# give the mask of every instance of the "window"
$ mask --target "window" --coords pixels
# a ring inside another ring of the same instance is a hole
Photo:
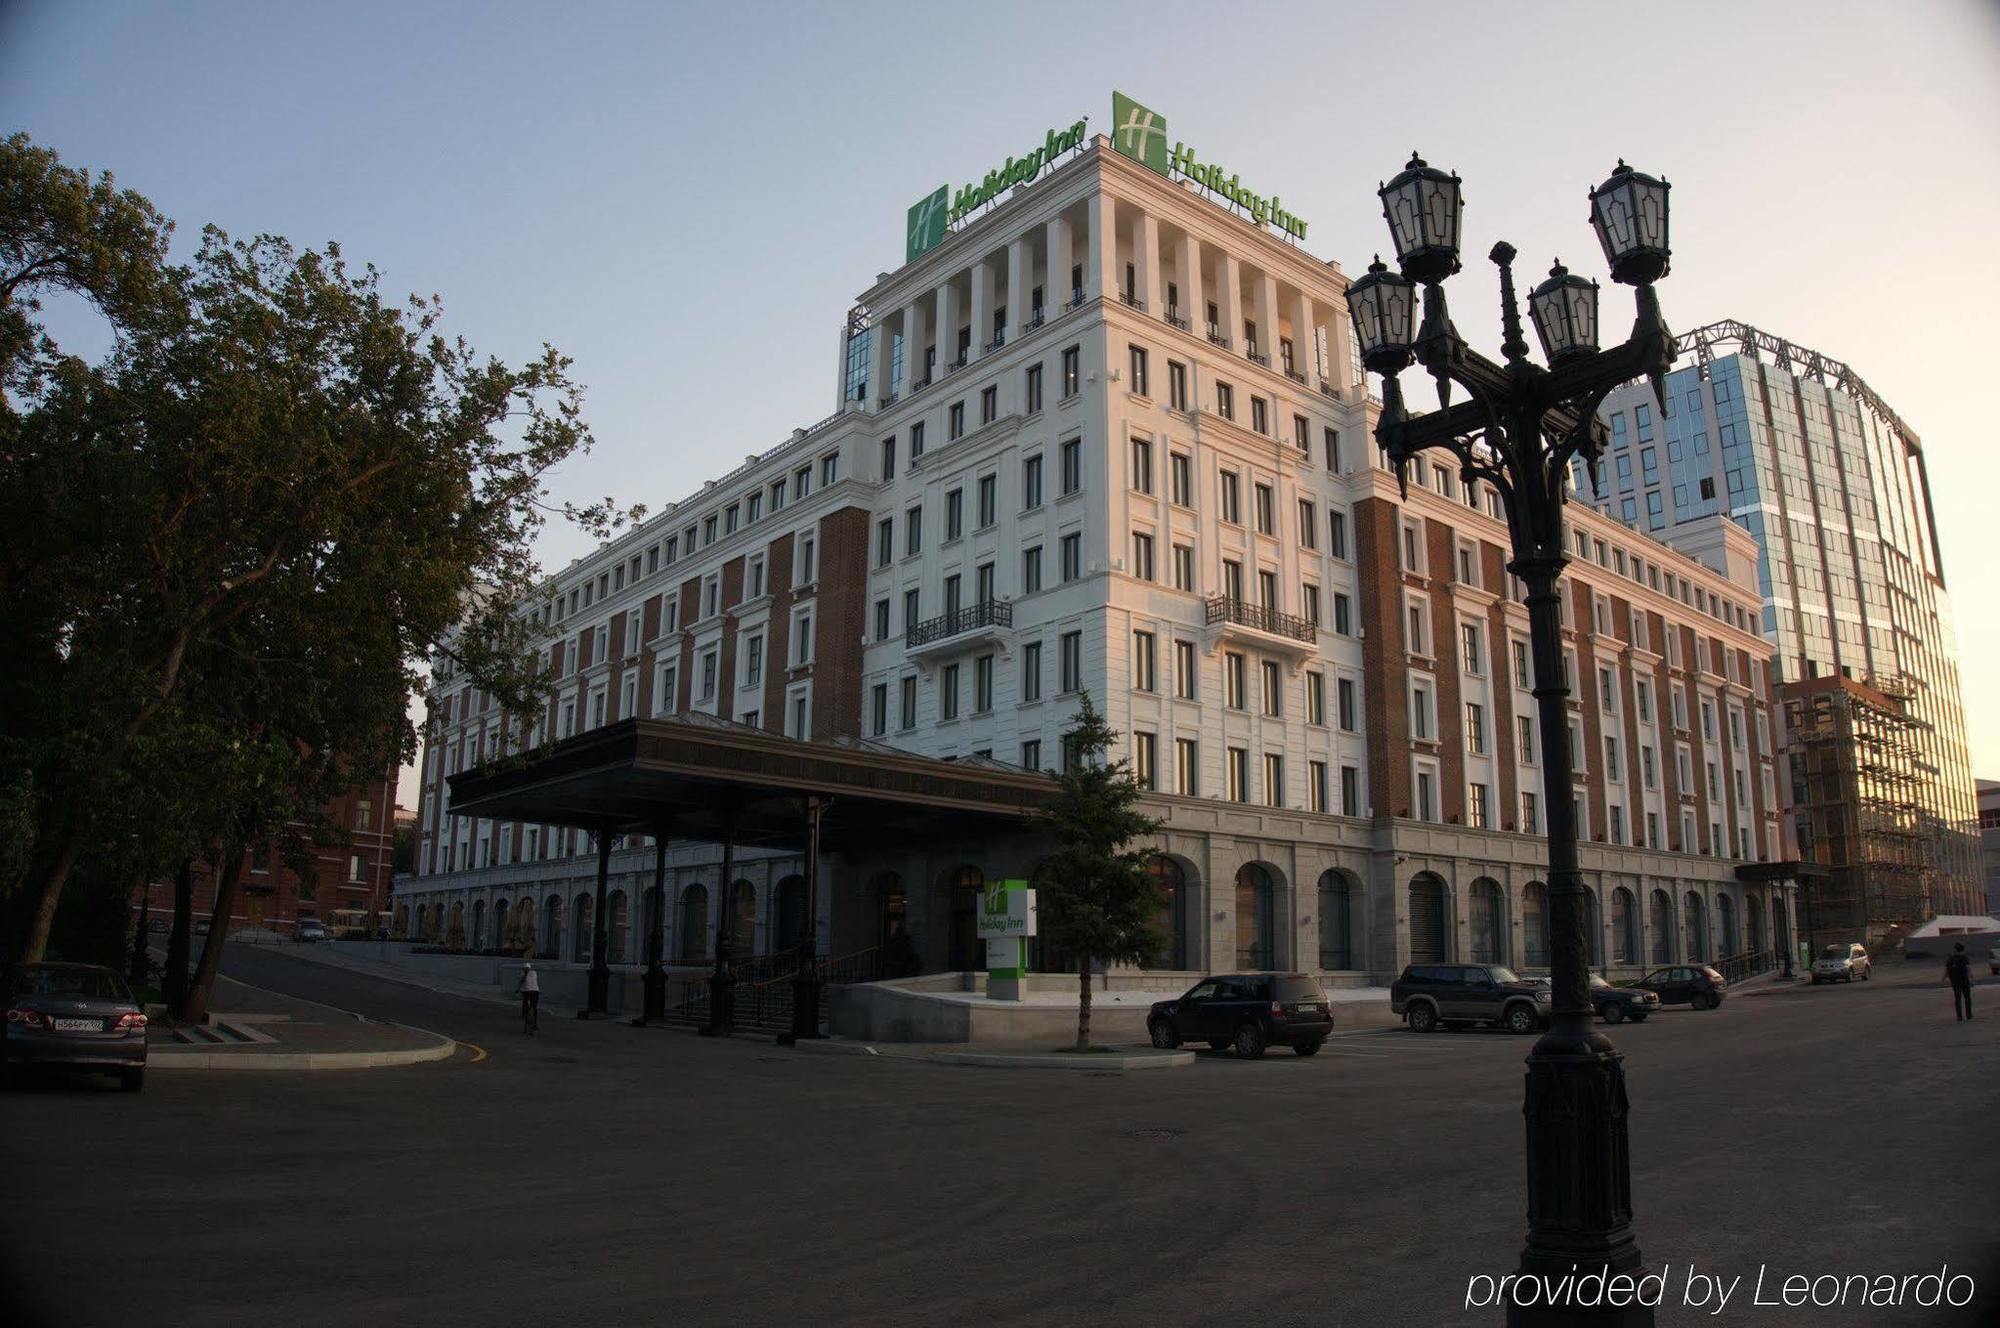
[[[1416,818],[1425,821],[1435,820],[1435,775],[1430,769],[1420,769],[1415,777],[1416,805]]]
[[[977,523],[979,529],[985,529],[997,524],[997,475],[987,475],[980,478],[977,485]]]
[[[1079,492],[1082,484],[1081,465],[1081,444],[1079,439],[1071,439],[1062,443],[1060,451],[1061,471],[1061,493],[1066,496]]]
[[[711,648],[703,653],[701,664],[701,700],[705,702],[713,701],[716,695],[718,663],[719,659],[717,649]]]
[[[1150,732],[1134,730],[1132,769],[1135,782],[1140,789],[1151,790],[1157,787],[1156,736]]]
[[[917,691],[918,681],[916,677],[910,676],[902,679],[900,683],[899,712],[899,728],[905,731],[915,728],[917,720]]]
[[[1490,824],[1490,793],[1488,785],[1478,782],[1471,782],[1468,791],[1466,816],[1468,825],[1473,828],[1488,828]]]
[[[905,530],[905,556],[913,556],[921,552],[923,545],[923,535],[922,524],[923,510],[920,505],[911,507],[906,510]]]
[[[885,597],[875,600],[873,607],[873,640],[878,642],[887,640],[891,632],[890,600]]]
[[[1614,844],[1624,844],[1624,808],[1614,802],[1608,806],[1608,827],[1609,841]]]
[[[925,422],[920,420],[910,424],[910,458],[912,463],[923,455],[925,439]]]
[[[1248,784],[1249,768],[1249,756],[1247,748],[1231,746],[1227,750],[1227,797],[1233,802],[1247,802],[1249,798]]]
[[[1281,715],[1282,695],[1281,673],[1278,663],[1266,660],[1260,663],[1262,708],[1264,715],[1274,717]]]
[[[1155,654],[1156,638],[1154,632],[1134,630],[1133,635],[1133,687],[1139,691],[1152,692],[1156,690]]]
[[[1258,483],[1253,486],[1256,522],[1256,527],[1259,533],[1270,535],[1275,534],[1275,518],[1273,490],[1269,484]]]
[[[820,459],[819,485],[823,488],[834,484],[838,478],[840,454],[836,452],[827,454]]]
[[[763,673],[764,637],[759,633],[748,638],[745,643],[745,685],[754,687],[762,683]]]
[[[1133,490],[1140,493],[1151,494],[1153,490],[1152,446],[1148,439],[1134,438],[1131,442],[1131,470],[1130,483]]]
[[[1476,754],[1485,754],[1486,744],[1483,705],[1469,701],[1465,706],[1465,725],[1467,750]]]
[[[1215,386],[1216,398],[1216,412],[1222,419],[1233,420],[1233,388],[1229,383],[1217,382]]]
[[[886,567],[894,560],[894,527],[893,518],[884,518],[878,522],[876,544],[876,564],[877,568]]]
[[[1656,787],[1655,751],[1651,745],[1642,745],[1641,749],[1642,763],[1642,777],[1644,787],[1650,790]]]
[[[1071,693],[1080,690],[1082,683],[1082,631],[1071,631],[1063,634],[1060,639],[1060,690],[1064,693]]]
[[[1325,681],[1324,674],[1316,671],[1309,671],[1305,674],[1306,690],[1306,723],[1322,727],[1326,722],[1325,715]]]
[[[888,685],[883,683],[873,685],[871,693],[871,736],[882,737],[887,732],[888,722]]]
[[[1430,741],[1433,732],[1431,691],[1428,686],[1420,684],[1412,686],[1411,693],[1410,717],[1412,738],[1421,741]]]
[[[1328,768],[1325,762],[1316,760],[1308,762],[1310,809],[1317,813],[1327,813],[1331,811]]]
[[[974,664],[974,713],[989,713],[993,707],[994,655],[987,654],[976,657]]]
[[[1347,558],[1347,517],[1343,510],[1329,508],[1329,532],[1328,553],[1332,556],[1343,560]]]
[[[1065,583],[1073,582],[1081,576],[1081,534],[1073,532],[1062,536],[1059,544],[1061,568],[1061,580]]]
[[[1065,399],[1073,398],[1078,392],[1080,385],[1080,346],[1072,346],[1063,350],[1061,360],[1062,384],[1062,394]]]
[[[1154,558],[1153,537],[1149,534],[1135,532],[1132,538],[1133,550],[1133,561],[1132,574],[1139,579],[1147,581],[1154,581]]]
[[[1038,593],[1042,588],[1042,546],[1036,545],[1024,549],[1022,564],[1022,593],[1026,595]]]
[[[982,425],[992,423],[997,417],[997,386],[987,386],[981,391],[980,398],[981,407],[980,412],[980,421]]]
[[[964,401],[953,402],[948,408],[947,417],[947,441],[959,439],[965,432],[964,414]]]
[[[1515,639],[1511,642],[1514,682],[1516,687],[1525,690],[1532,687],[1532,682],[1528,644],[1524,640]]]
[[[920,612],[920,590],[916,588],[905,589],[903,605],[903,623],[905,634],[918,625]]]
[[[1520,762],[1531,765],[1535,763],[1534,721],[1530,716],[1517,716],[1517,755]]]
[[[1327,471],[1335,473],[1341,472],[1344,468],[1342,461],[1341,437],[1337,429],[1329,427],[1324,429],[1323,436],[1324,464]]]
[[[1333,625],[1337,635],[1352,635],[1352,612],[1350,596],[1343,592],[1335,592],[1333,598]]]
[[[1178,698],[1192,700],[1196,698],[1196,662],[1195,645],[1190,641],[1178,640],[1174,643],[1175,661],[1175,694]]]
[[[1266,752],[1263,759],[1264,791],[1266,804],[1275,807],[1285,806],[1284,758],[1281,753]]]
[[[1310,451],[1310,421],[1303,415],[1294,415],[1294,444],[1300,452],[1309,455]]]
[[[1219,483],[1220,519],[1231,524],[1241,524],[1239,477],[1234,471],[1220,471]]]
[[[1140,397],[1149,396],[1148,358],[1146,349],[1136,345],[1129,346],[1131,375],[1129,390]]]
[[[1427,658],[1432,654],[1429,648],[1429,615],[1427,601],[1412,596],[1406,603],[1407,648],[1410,653]]]
[[[1172,548],[1173,585],[1176,590],[1190,591],[1194,590],[1194,558],[1192,546],[1176,543]]]
[[[1023,768],[1030,770],[1041,770],[1041,744],[1039,740],[1026,740],[1021,745],[1021,756],[1020,763]]]
[[[1021,690],[1023,703],[1037,701],[1041,698],[1042,674],[1042,642],[1031,641],[1024,644],[1021,668]]]
[[[1225,703],[1229,708],[1240,710],[1246,707],[1245,660],[1243,655],[1234,652],[1225,654]]]
[[[1043,405],[1043,365],[1035,364],[1027,367],[1024,377],[1025,413],[1031,415],[1039,412]]]
[[[794,665],[801,667],[811,663],[813,658],[813,621],[811,611],[807,610],[796,615],[792,627],[792,635],[794,650]]]
[[[1599,674],[1601,704],[1604,711],[1609,714],[1617,714],[1617,690],[1612,671],[1609,667],[1600,667]]]
[[[1178,506],[1187,507],[1192,505],[1191,459],[1187,454],[1175,452],[1169,455],[1169,471],[1170,501]]]
[[[1197,740],[1189,738],[1176,738],[1175,743],[1176,767],[1175,793],[1185,796],[1199,796],[1199,766]]]
[[[963,488],[953,488],[945,494],[945,530],[944,538],[947,543],[961,538],[963,534]]]
[[[1270,433],[1269,420],[1269,403],[1264,397],[1254,395],[1250,398],[1252,426],[1253,430],[1261,434]]]
[[[1422,534],[1416,521],[1404,521],[1401,530],[1401,571],[1421,575],[1425,569],[1425,564]]]
[[[960,664],[952,663],[944,666],[941,670],[938,695],[939,701],[939,721],[955,720],[958,716],[960,683]]]
[[[1359,796],[1360,774],[1358,767],[1350,765],[1343,765],[1340,770],[1341,790],[1341,815],[1356,816],[1360,815],[1360,801]]]
[[[1520,832],[1527,834],[1540,834],[1537,796],[1532,792],[1522,792],[1521,797],[1521,817]]]
[[[1187,370],[1185,364],[1175,361],[1168,361],[1169,381],[1169,405],[1173,410],[1188,411]]]
[[[1336,696],[1337,708],[1336,716],[1339,729],[1346,732],[1355,732],[1357,722],[1357,701],[1355,685],[1353,679],[1342,677],[1337,680]]]
[[[1025,458],[1023,464],[1023,510],[1032,510],[1041,506],[1042,496],[1043,458],[1039,453]]]
[[[1302,615],[1308,623],[1316,627],[1321,624],[1320,593],[1318,585],[1308,582],[1301,585],[1301,599]]]
[[[1619,758],[1619,741],[1617,737],[1608,735],[1604,737],[1605,759],[1605,772],[1607,780],[1617,782],[1622,780],[1622,768]]]
[[[1483,674],[1483,634],[1479,624],[1467,622],[1460,624],[1462,661],[1464,672],[1476,676]]]

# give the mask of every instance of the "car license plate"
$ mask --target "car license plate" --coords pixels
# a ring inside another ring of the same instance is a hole
[[[59,1031],[102,1031],[104,1021],[94,1018],[55,1018],[53,1022],[54,1030]]]

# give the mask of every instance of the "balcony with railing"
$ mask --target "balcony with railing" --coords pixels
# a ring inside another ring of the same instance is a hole
[[[1207,336],[1211,343],[1224,349],[1230,349],[1232,344],[1228,334],[1220,330],[1217,324],[1212,322],[1207,325]]]
[[[1226,638],[1238,638],[1253,642],[1264,650],[1274,648],[1287,653],[1308,654],[1316,647],[1319,629],[1317,624],[1304,616],[1287,613],[1252,601],[1215,595],[1206,601],[1206,623]]]
[[[906,654],[913,656],[953,652],[995,639],[1012,626],[1012,607],[1009,601],[990,600],[959,608],[918,623],[907,631],[905,643]]]

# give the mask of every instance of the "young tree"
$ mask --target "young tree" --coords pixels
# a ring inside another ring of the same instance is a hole
[[[1157,952],[1162,942],[1155,924],[1161,905],[1159,889],[1146,870],[1149,853],[1133,843],[1158,832],[1162,824],[1138,809],[1140,789],[1127,762],[1104,759],[1118,738],[1085,694],[1079,714],[1064,736],[1067,769],[1057,777],[1059,793],[1043,820],[1057,846],[1037,879],[1039,926],[1045,945],[1076,957],[1080,984],[1076,1051],[1088,1051],[1093,962],[1144,962]]]

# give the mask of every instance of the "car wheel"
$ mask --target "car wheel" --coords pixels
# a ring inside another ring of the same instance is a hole
[[[1294,1048],[1296,1054],[1303,1057],[1309,1057],[1318,1053],[1322,1047],[1324,1039],[1313,1039],[1307,1042],[1296,1044]]]
[[[1864,969],[1861,975],[1862,980],[1866,981],[1870,979],[1872,969]]]
[[[1528,1005],[1517,1003],[1506,1011],[1503,1022],[1506,1029],[1514,1034],[1529,1034],[1535,1032],[1539,1025],[1539,1019],[1534,1009]]]
[[[1626,1018],[1624,1006],[1614,1003],[1606,1006],[1603,1012],[1605,1023],[1616,1024],[1621,1022]]]
[[[143,1090],[144,1080],[144,1068],[122,1070],[120,1077],[121,1090],[128,1092],[137,1092]]]
[[[1239,1058],[1250,1059],[1261,1057],[1266,1050],[1266,1040],[1260,1028],[1255,1023],[1245,1023],[1237,1029],[1231,1044],[1235,1053]]]
[[[1718,997],[1712,992],[1703,994],[1699,1008],[1704,1011],[1712,1011],[1719,1007],[1720,1002]]]
[[[1152,1045],[1157,1049],[1169,1050],[1177,1048],[1180,1044],[1180,1040],[1175,1034],[1169,1024],[1162,1020],[1156,1020],[1149,1026]]]
[[[1435,1031],[1438,1026],[1437,1014],[1433,1007],[1426,1003],[1412,1006],[1406,1016],[1409,1028],[1415,1033],[1429,1033]]]
[[[1631,1022],[1642,1023],[1647,1019],[1650,1012],[1635,1012],[1630,1015]]]

